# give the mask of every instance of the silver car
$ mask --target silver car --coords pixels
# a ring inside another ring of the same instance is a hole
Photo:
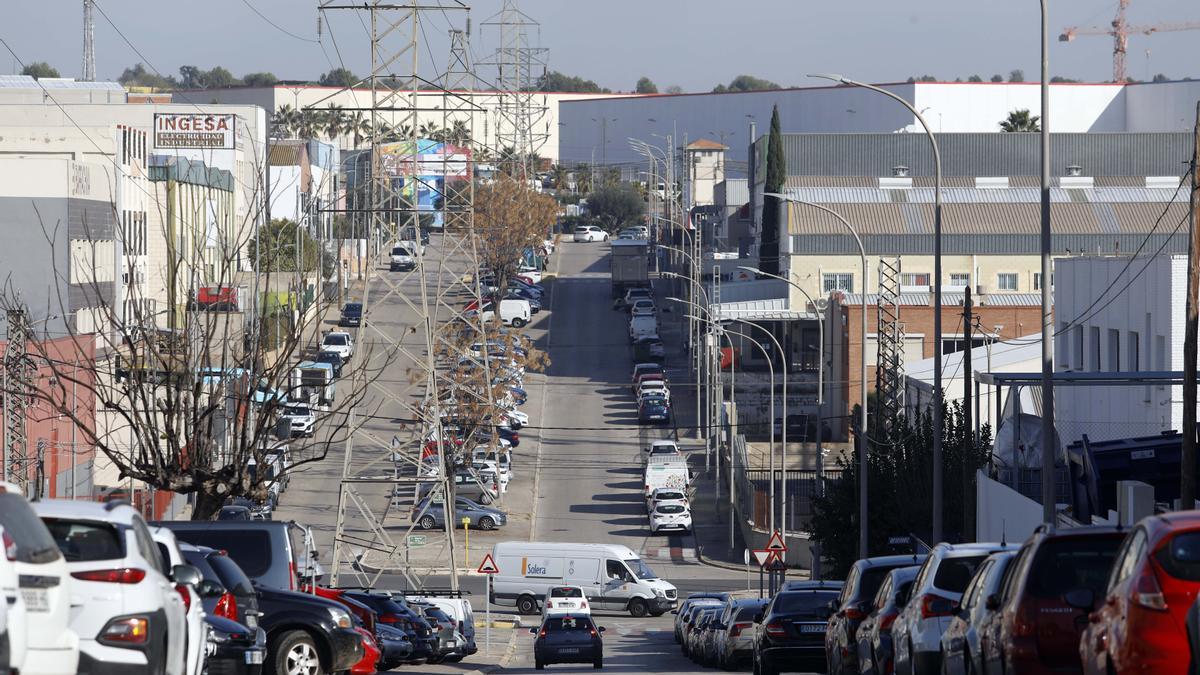
[[[732,670],[752,661],[755,617],[762,612],[769,599],[752,598],[733,601],[727,604],[719,622],[723,628],[716,637],[716,665],[726,670]]]

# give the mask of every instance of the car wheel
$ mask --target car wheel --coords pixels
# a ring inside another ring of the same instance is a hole
[[[300,630],[293,630],[282,633],[276,641],[268,659],[267,670],[276,675],[320,675],[324,672],[316,646],[311,636]]]
[[[481,530],[487,531],[495,529],[496,525],[494,519],[489,516],[482,516],[477,524],[477,528]]]
[[[648,613],[649,609],[645,600],[640,598],[635,598],[630,601],[628,608],[631,615],[638,618],[645,617]]]
[[[519,317],[512,319],[511,324],[513,327],[520,328],[524,327],[528,323],[523,319]]]
[[[543,662],[539,660],[535,660],[535,669],[538,670],[544,670],[545,666]]]
[[[493,499],[489,494],[485,493],[480,496],[479,502],[484,505],[489,505],[493,503]]]
[[[433,529],[435,526],[435,519],[429,515],[425,515],[420,519],[418,524],[422,529],[429,530]]]
[[[603,669],[603,661],[602,657],[597,657],[593,662],[593,669]]]
[[[538,610],[537,602],[531,595],[522,595],[517,602],[517,609],[520,614],[528,615],[536,614]]]

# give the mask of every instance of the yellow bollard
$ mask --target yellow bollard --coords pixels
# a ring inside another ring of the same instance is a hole
[[[464,527],[464,564],[469,570],[469,531],[470,517],[464,516],[461,520]]]

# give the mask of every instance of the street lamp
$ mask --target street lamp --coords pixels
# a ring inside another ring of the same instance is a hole
[[[866,291],[868,268],[867,259],[862,241],[858,233],[842,215],[826,206],[798,199],[779,193],[764,193],[764,196],[770,196],[791,203],[807,205],[825,212],[835,217],[853,236],[859,249],[862,267],[862,293],[860,323],[860,421],[857,435],[860,445],[860,475],[859,479],[860,491],[860,528],[859,555],[861,559],[868,556],[868,456],[867,431],[868,427],[867,388],[867,324]]]
[[[781,437],[782,450],[780,457],[780,486],[778,507],[779,511],[779,519],[782,525],[780,531],[786,543],[787,521],[784,506],[786,502],[787,441],[788,394],[787,375],[788,367],[787,356],[777,338],[768,330],[760,324],[746,319],[732,318],[733,321],[747,324],[757,328],[771,339],[782,358],[782,373],[783,395]],[[775,412],[773,402],[770,413],[770,433],[772,438],[774,434],[774,416]],[[774,471],[772,473],[772,485],[775,479]],[[772,452],[774,453],[774,444],[772,439]],[[772,508],[776,508],[776,504],[772,501]],[[772,465],[774,465],[774,455],[772,455]]]
[[[823,493],[824,482],[823,463],[823,437],[822,420],[824,400],[823,394],[824,390],[823,374],[824,366],[824,343],[825,339],[824,322],[824,316],[817,304],[804,288],[790,279],[780,276],[763,272],[761,269],[748,266],[739,266],[738,268],[755,274],[777,279],[783,281],[803,294],[814,308],[819,326],[820,336],[818,343],[818,365],[817,436],[816,440],[817,462],[817,479],[818,491]]]
[[[943,528],[943,485],[942,470],[943,418],[942,409],[943,395],[942,372],[942,208],[942,170],[940,152],[937,140],[924,117],[911,103],[894,93],[876,86],[849,79],[837,74],[813,74],[809,77],[832,80],[847,85],[868,89],[884,95],[898,102],[906,108],[917,118],[931,144],[935,168],[934,209],[934,347],[933,438],[932,458],[933,468],[933,512],[932,537],[934,542],[942,542]],[[1044,220],[1048,224],[1048,189],[1043,186]],[[1044,224],[1043,240],[1047,240],[1048,226]],[[1048,267],[1044,260],[1043,267]]]

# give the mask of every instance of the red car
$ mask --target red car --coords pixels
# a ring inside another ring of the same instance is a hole
[[[349,672],[353,675],[372,675],[377,672],[377,665],[381,656],[381,652],[371,632],[364,628],[356,626],[355,630],[359,633],[364,650],[364,654],[363,658],[352,666]]]
[[[1000,592],[986,598],[986,606],[993,614],[980,630],[980,641],[986,675],[1056,675],[1081,672],[1079,657],[1080,636],[1094,607],[1090,601],[1102,593],[1125,533],[1113,527],[1076,527],[1050,531],[1041,525],[1026,542],[1011,562]]]
[[[1190,652],[1186,626],[1187,615],[1200,589],[1200,511],[1185,511],[1147,517],[1131,530],[1118,553],[1099,609],[1092,614],[1079,647],[1085,673],[1103,674],[1145,673],[1186,675],[1189,671]]]

